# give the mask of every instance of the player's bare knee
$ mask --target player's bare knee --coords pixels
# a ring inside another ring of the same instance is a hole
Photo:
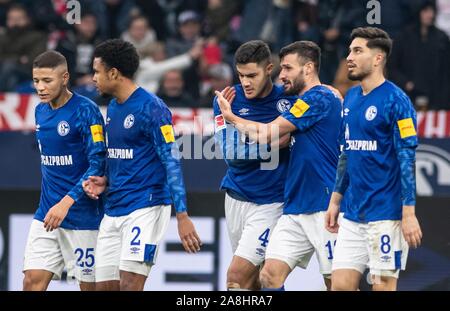
[[[373,283],[372,288],[373,291],[396,291],[397,289],[397,279],[393,277],[377,276],[377,277],[373,279]]]
[[[352,284],[352,282],[347,278],[339,277],[332,276],[331,283],[331,290],[334,291],[350,291],[357,290],[357,286],[355,289],[354,286]]]
[[[44,280],[43,280],[35,274],[31,273],[25,273],[25,275],[23,281],[23,290],[26,291],[45,291],[46,289],[46,285]]]
[[[227,283],[234,283],[241,284],[246,281],[246,277],[243,272],[242,270],[237,267],[233,266],[230,266],[227,272]]]
[[[276,272],[276,271],[269,266],[265,265],[261,272],[260,273],[260,281],[263,288],[277,288],[282,286],[283,284],[282,280],[280,278]]]

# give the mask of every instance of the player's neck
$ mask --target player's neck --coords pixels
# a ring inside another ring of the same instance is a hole
[[[258,97],[260,98],[264,98],[270,94],[272,92],[273,86],[272,80],[269,79],[269,80],[264,87],[262,91]]]
[[[118,104],[122,104],[135,92],[138,87],[132,80],[126,80],[122,81],[121,84],[116,90],[113,95],[116,99]]]
[[[361,85],[363,93],[363,95],[367,95],[368,94],[373,90],[385,82],[386,80],[383,74],[381,73],[374,73],[369,76],[361,81]]]
[[[69,101],[73,94],[66,88],[61,92],[61,95],[53,100],[49,102],[50,106],[53,110],[57,109],[63,106]]]
[[[302,90],[299,95],[302,95],[311,89],[316,86],[321,85],[321,83],[318,76],[316,76],[306,81],[305,79],[305,86]]]

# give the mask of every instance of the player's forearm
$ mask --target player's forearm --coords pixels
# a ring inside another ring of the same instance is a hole
[[[344,195],[346,190],[347,189],[349,184],[349,180],[347,172],[347,155],[343,152],[342,152],[339,158],[336,175],[335,186],[333,191],[342,195]]]
[[[397,156],[400,166],[401,182],[402,202],[403,206],[415,206],[416,202],[416,192],[415,169],[415,148],[401,148],[397,150]]]
[[[75,202],[79,200],[84,194],[84,191],[82,186],[82,182],[88,179],[89,176],[103,176],[105,173],[105,165],[106,161],[104,152],[98,152],[100,153],[93,154],[89,156],[89,167],[74,187],[70,191],[68,194]]]
[[[411,216],[415,216],[415,206],[413,205],[404,205],[402,208],[402,218],[405,218]]]
[[[271,139],[271,128],[270,124],[266,124],[252,121],[241,118],[235,115],[233,115],[229,120],[238,130],[248,136],[251,140],[256,141],[260,143],[270,143]]]
[[[330,199],[330,204],[337,206],[340,206],[341,203],[343,198],[343,195],[337,192],[333,192]]]
[[[187,211],[186,196],[185,186],[183,181],[183,177],[180,165],[180,161],[173,156],[171,150],[172,144],[164,144],[166,145],[157,146],[157,152],[160,159],[166,171],[167,181],[169,188],[173,201],[176,213],[182,213]]]

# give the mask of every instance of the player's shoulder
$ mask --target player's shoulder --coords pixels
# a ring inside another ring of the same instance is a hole
[[[338,100],[337,96],[328,88],[325,86],[321,85],[317,85],[306,92],[300,97],[301,99],[309,104],[316,104],[325,103],[331,102],[335,100]]]
[[[75,102],[78,108],[82,109],[93,110],[99,110],[98,105],[92,100],[91,99],[81,95],[74,92],[73,93],[73,99]]]
[[[408,103],[410,102],[410,100],[407,94],[398,86],[394,83],[388,80],[386,80],[385,85],[385,89],[389,96],[388,95],[388,100],[393,101],[393,102],[400,101]]]
[[[159,97],[155,94],[141,87],[140,87],[138,91],[139,101],[142,106],[142,109],[143,113],[149,113],[153,115],[157,115],[163,113],[169,113],[170,115],[170,111],[168,107],[164,101]]]

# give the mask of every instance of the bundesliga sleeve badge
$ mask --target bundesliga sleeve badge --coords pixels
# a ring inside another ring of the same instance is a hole
[[[165,125],[160,127],[162,134],[166,143],[168,143],[175,142],[175,138],[173,129],[172,125],[168,124],[170,125]]]
[[[397,123],[399,128],[401,139],[417,135],[414,126],[412,118],[408,118],[397,121]]]
[[[297,118],[299,118],[303,116],[303,115],[310,107],[307,103],[300,99],[298,99],[295,103],[293,107],[290,109],[290,113],[296,117]]]
[[[94,143],[99,142],[104,142],[104,140],[103,129],[101,125],[91,125],[90,127],[91,133],[93,140]]]

